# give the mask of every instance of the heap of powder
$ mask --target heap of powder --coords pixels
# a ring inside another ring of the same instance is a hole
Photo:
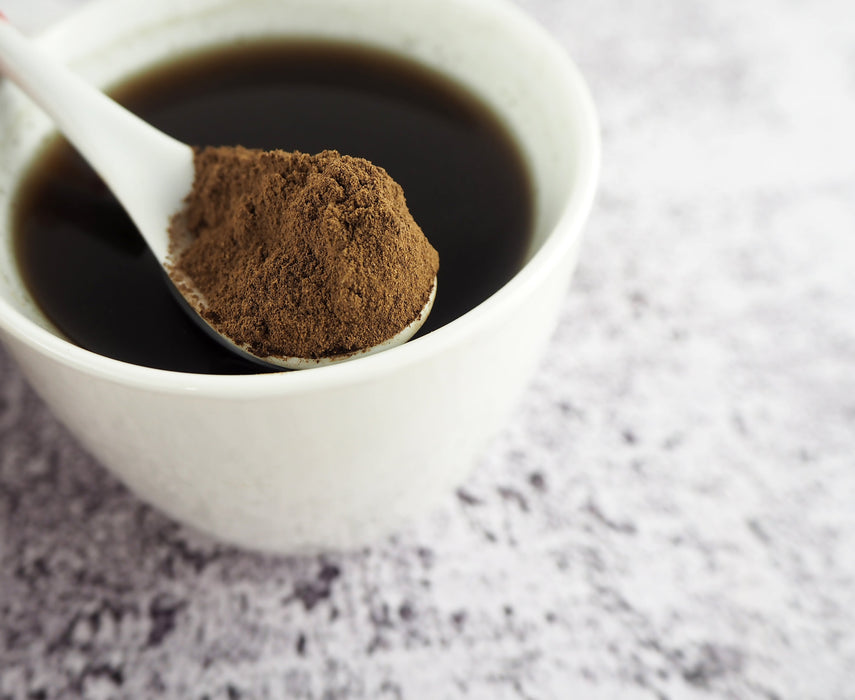
[[[251,150],[237,146],[195,150],[195,181],[184,210],[172,225],[173,252],[184,248],[173,260],[170,274],[180,284],[187,279],[204,297],[206,304],[197,309],[215,328],[256,355],[312,358],[353,353],[391,338],[416,319],[427,302],[438,270],[438,255],[410,214],[401,187],[382,169],[366,160],[325,151],[313,156],[297,152]],[[181,237],[190,235],[190,244],[185,248]]]

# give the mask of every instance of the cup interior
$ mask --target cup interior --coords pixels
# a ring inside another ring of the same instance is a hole
[[[592,105],[582,81],[562,50],[543,31],[516,8],[502,0],[414,0],[392,4],[382,0],[196,0],[149,0],[145,3],[98,0],[41,37],[45,46],[100,88],[107,89],[151,67],[192,52],[254,39],[291,38],[344,41],[393,52],[446,74],[485,101],[505,123],[524,155],[534,187],[534,224],[530,247],[521,274],[533,274],[564,246],[573,245],[594,189],[597,141]],[[24,173],[54,132],[50,121],[11,84],[0,87],[0,325],[21,337],[32,337],[43,331],[66,343],[28,294],[14,259],[12,216],[16,193]]]

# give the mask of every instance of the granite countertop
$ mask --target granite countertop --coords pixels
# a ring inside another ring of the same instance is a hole
[[[588,0],[523,0],[521,4],[559,36],[590,80],[603,121],[604,167],[600,196],[557,332],[527,394],[466,483],[429,517],[364,551],[293,558],[261,556],[220,545],[177,524],[140,502],[77,446],[0,351],[0,698],[290,698],[336,700],[363,698],[606,699],[709,698],[829,700],[855,697],[855,214],[855,13],[850,0],[719,2]],[[69,3],[6,0],[4,11],[31,28]]]

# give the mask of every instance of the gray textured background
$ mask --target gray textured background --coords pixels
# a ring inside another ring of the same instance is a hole
[[[855,182],[855,8],[850,1],[526,0],[520,3],[558,35],[589,78],[602,115],[605,153],[601,194],[559,327],[532,387],[469,481],[430,517],[365,551],[300,558],[263,557],[223,547],[176,524],[141,503],[79,449],[0,353],[0,698],[115,697],[356,699],[361,698],[639,698],[855,699]],[[6,13],[30,28],[63,10],[69,3],[4,0]]]

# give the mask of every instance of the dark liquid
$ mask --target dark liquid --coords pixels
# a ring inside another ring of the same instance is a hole
[[[144,119],[188,144],[233,145],[314,153],[329,148],[370,160],[386,169],[403,187],[411,213],[441,256],[437,300],[422,334],[436,329],[476,306],[508,281],[520,268],[529,241],[532,213],[532,195],[527,173],[516,145],[491,112],[475,98],[439,75],[391,55],[342,45],[277,43],[231,48],[193,57],[151,71],[116,90],[114,96]],[[234,357],[199,330],[169,294],[161,269],[125,214],[97,177],[68,145],[58,142],[39,160],[23,189],[16,215],[16,251],[26,284],[43,311],[70,340],[91,351],[132,363],[170,370],[217,374],[256,373],[258,368]]]

